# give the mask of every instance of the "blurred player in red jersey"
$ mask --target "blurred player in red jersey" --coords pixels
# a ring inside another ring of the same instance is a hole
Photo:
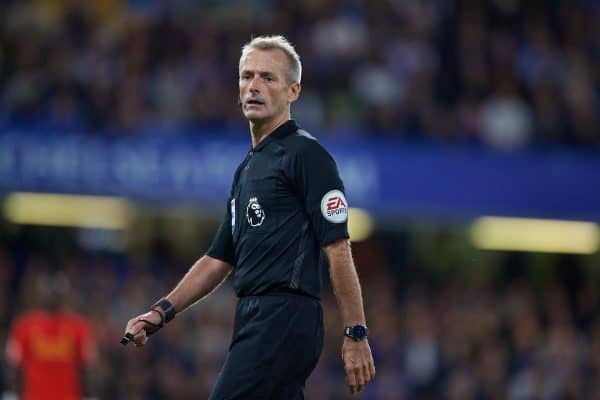
[[[67,310],[65,304],[69,289],[69,283],[65,276],[58,275],[43,275],[36,279],[36,288],[39,293],[40,306],[20,316],[14,320],[9,336],[6,350],[9,384],[15,392],[5,393],[4,398],[12,398],[24,400],[81,400],[90,389],[88,373],[96,358],[96,351],[91,329],[85,318]]]

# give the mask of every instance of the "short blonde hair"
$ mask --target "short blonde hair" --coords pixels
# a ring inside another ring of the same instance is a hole
[[[301,79],[302,69],[300,58],[293,45],[284,37],[280,35],[274,36],[259,36],[254,38],[243,46],[238,68],[241,69],[242,62],[250,51],[255,49],[262,50],[267,50],[280,49],[285,53],[288,59],[289,67],[287,79],[289,83],[300,83]]]

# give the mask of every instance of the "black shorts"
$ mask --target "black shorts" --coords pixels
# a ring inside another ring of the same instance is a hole
[[[323,345],[323,326],[321,305],[318,300],[304,295],[283,293],[275,293],[258,296],[241,297],[236,308],[234,331],[228,355],[209,400],[298,400],[304,398],[304,387],[306,380],[317,364]]]

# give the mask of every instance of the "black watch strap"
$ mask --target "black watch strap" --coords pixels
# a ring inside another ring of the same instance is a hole
[[[156,303],[151,307],[152,311],[159,307],[162,311],[162,314],[159,310],[162,318],[164,316],[163,324],[165,324],[171,321],[176,316],[176,311],[172,303],[167,300],[168,299],[163,298]]]

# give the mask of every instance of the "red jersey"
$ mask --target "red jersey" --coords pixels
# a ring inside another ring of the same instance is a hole
[[[80,378],[84,367],[92,363],[95,358],[95,346],[88,323],[81,317],[75,314],[62,311],[54,314],[42,311],[34,311],[20,317],[14,323],[7,344],[7,353],[8,361],[14,366],[20,368],[23,377],[22,400],[73,400],[82,398],[82,394]]]

